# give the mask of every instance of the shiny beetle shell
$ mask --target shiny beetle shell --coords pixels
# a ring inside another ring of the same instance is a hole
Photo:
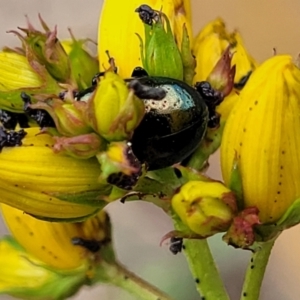
[[[181,161],[190,155],[196,149],[206,132],[208,120],[208,110],[204,101],[200,95],[195,89],[181,81],[164,77],[144,77],[138,79],[141,83],[147,86],[163,88],[167,91],[166,97],[161,100],[143,100],[145,104],[146,113],[140,124],[136,129],[132,138],[132,148],[134,153],[141,162],[145,162],[150,170],[158,169],[170,166]]]

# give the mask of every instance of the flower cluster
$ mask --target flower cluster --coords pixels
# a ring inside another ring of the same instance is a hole
[[[123,202],[140,199],[156,204],[172,217],[178,230],[165,234],[171,241],[170,250],[175,254],[181,251],[183,240],[201,240],[221,232],[225,233],[223,239],[236,248],[255,249],[257,243],[267,242],[278,236],[281,231],[299,223],[300,167],[297,150],[300,146],[299,134],[300,70],[289,55],[276,55],[259,66],[245,48],[239,31],[228,32],[224,22],[219,18],[207,24],[194,39],[191,27],[191,10],[189,1],[144,1],[126,1],[110,0],[104,2],[99,24],[98,57],[91,55],[86,45],[89,40],[77,40],[70,30],[71,41],[58,41],[56,27],[52,31],[39,15],[43,32],[36,30],[28,20],[28,27],[13,31],[21,41],[21,47],[15,49],[5,48],[0,54],[0,163],[0,188],[2,213],[13,237],[0,239],[0,249],[3,271],[0,275],[0,292],[31,299],[63,299],[73,294],[83,285],[98,282],[113,282],[115,277],[125,271],[115,259],[111,243],[111,229],[108,216],[103,209],[110,202],[119,199]],[[223,182],[217,181],[204,175],[210,155],[220,147]],[[119,280],[126,282],[127,273]],[[122,26],[116,23],[115,19],[122,20]]]

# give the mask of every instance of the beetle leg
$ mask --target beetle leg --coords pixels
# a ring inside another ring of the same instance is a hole
[[[209,82],[203,81],[201,82],[197,82],[195,85],[196,90],[197,90],[205,102],[208,108],[209,116],[208,127],[210,128],[214,128],[219,126],[220,122],[220,116],[216,111],[216,106],[217,106],[223,101],[224,97],[222,93],[212,88],[212,87]]]
[[[135,94],[138,98],[146,100],[146,99],[153,100],[161,100],[165,98],[167,93],[163,88],[157,87],[152,87],[145,85],[141,84],[138,79],[133,79],[128,83],[129,88],[133,89],[133,90]]]

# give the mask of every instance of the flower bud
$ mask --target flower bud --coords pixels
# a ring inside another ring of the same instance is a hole
[[[89,111],[88,115],[90,116],[91,124],[95,131],[107,140],[110,141],[114,141],[129,140],[131,137],[135,128],[137,127],[144,115],[145,110],[144,107],[144,102],[136,97],[133,92],[129,89],[124,81],[116,74],[114,72],[108,71],[98,85],[95,92],[88,102],[89,107]]]
[[[222,184],[218,182],[188,181],[188,183],[184,184],[176,194],[172,197],[172,206],[175,211],[183,222],[185,224],[194,232],[198,234],[202,237],[207,237],[219,232],[225,231],[230,225],[236,209],[235,198],[232,192]]]
[[[71,137],[60,137],[54,136],[55,143],[53,147],[53,150],[56,154],[61,152],[71,156],[75,158],[81,159],[85,159],[90,158],[94,156],[105,148],[106,144],[104,140],[98,135],[94,133],[89,133],[91,134],[87,134]]]
[[[142,173],[142,168],[140,163],[133,153],[131,147],[130,143],[122,142],[114,142],[109,144],[107,151],[97,155],[98,160],[101,166],[101,174],[99,178],[100,182],[107,182],[116,186],[122,189],[131,190],[138,180]]]
[[[97,207],[103,207],[106,203],[101,199],[101,195],[106,192],[106,186],[97,182],[99,174],[99,165],[96,158],[86,159],[77,159],[61,154],[55,154],[52,149],[55,142],[53,138],[46,134],[39,134],[39,128],[28,128],[26,137],[22,141],[22,146],[16,147],[4,147],[0,155],[1,168],[0,173],[0,191],[1,197],[0,201],[20,209],[28,213],[41,217],[57,219],[72,219],[86,216],[94,213]]]
[[[277,221],[300,194],[300,185],[297,179],[300,178],[300,166],[298,149],[300,148],[300,122],[299,118],[300,110],[300,71],[295,65],[291,57],[287,55],[273,56],[262,64],[253,74],[240,94],[240,98],[230,114],[225,126],[221,147],[221,160],[222,172],[225,183],[229,185],[233,161],[236,156],[241,176],[244,203],[245,207],[257,207],[259,211],[259,218],[262,223],[271,223]]]
[[[89,263],[90,253],[86,248],[77,246],[72,243],[72,239],[76,238],[93,241],[100,247],[102,243],[109,242],[111,238],[110,235],[110,226],[109,219],[104,210],[99,212],[94,216],[80,223],[50,222],[40,220],[26,214],[19,210],[7,205],[1,204],[2,215],[9,230],[19,244],[32,255],[50,267],[60,270],[66,270],[82,268],[86,268]]]
[[[222,19],[219,18],[207,24],[199,33],[195,39],[193,47],[193,52],[196,58],[197,64],[195,71],[196,71],[194,82],[207,80],[208,77],[226,49],[230,46],[230,51],[233,56],[231,66],[236,65],[236,70],[234,79],[234,83],[240,88],[246,83],[248,77],[257,65],[253,58],[249,55],[244,46],[240,34],[236,31],[231,34],[226,30],[226,26]]]
[[[67,137],[85,134],[93,132],[92,128],[85,119],[85,111],[87,108],[87,104],[84,102],[79,102],[74,100],[64,101],[58,98],[45,99],[47,100],[39,101],[34,104],[28,104],[28,109],[41,109],[47,111],[53,120],[55,124],[55,128],[57,129],[58,133],[62,135]]]
[[[0,294],[8,294],[12,296],[24,299],[65,299],[72,295],[84,284],[85,279],[85,273],[75,270],[72,272],[58,272],[30,254],[24,249],[12,238],[7,237],[0,240],[0,262],[1,266],[0,281]]]
[[[52,32],[49,28],[39,15],[40,22],[45,32],[43,33],[37,30],[28,22],[28,28],[18,28],[26,34],[26,36],[22,36],[19,32],[15,31],[10,31],[14,33],[21,39],[23,48],[29,61],[37,60],[40,64],[44,65],[46,69],[53,78],[60,82],[67,82],[70,78],[71,71],[69,62],[68,57],[64,49],[59,41],[57,37],[57,30],[56,26]]]
[[[68,42],[63,40],[62,44],[66,52],[67,52],[71,67],[71,76],[75,81],[79,90],[87,89],[91,84],[92,79],[99,70],[99,64],[98,60],[94,57],[87,51],[85,46],[88,40],[76,40],[72,33],[70,29],[69,30],[72,40]]]
[[[183,31],[182,30],[183,24],[186,24],[189,37],[193,36],[191,28],[191,12],[189,0],[180,0],[176,1],[170,0],[167,1],[163,0],[155,1],[149,0],[125,1],[121,2],[118,0],[106,0],[103,4],[98,31],[98,51],[100,62],[100,69],[104,71],[102,64],[107,60],[106,50],[115,58],[118,68],[118,72],[122,78],[129,78],[134,68],[142,65],[140,51],[139,42],[136,33],[144,39],[144,25],[136,15],[135,10],[141,5],[148,5],[157,10],[163,10],[164,14],[168,17],[173,32],[178,45],[181,45]],[[130,45],[130,51],[119,51],[120,45]],[[122,27],[117,23],[116,20],[122,20]]]
[[[160,76],[169,77],[180,80],[183,80],[183,65],[180,52],[175,40],[168,17],[163,12],[154,10],[150,6],[142,5],[136,9],[144,23],[145,29],[145,37],[144,42],[140,36],[139,36],[141,43],[141,57],[143,66],[149,75],[154,76]],[[143,14],[147,14],[147,19],[143,17]],[[148,16],[149,12],[151,16]]]

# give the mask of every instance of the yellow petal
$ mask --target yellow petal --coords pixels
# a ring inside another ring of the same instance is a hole
[[[78,237],[89,240],[93,240],[101,242],[105,239],[110,239],[109,232],[109,223],[106,215],[104,211],[100,212],[95,216],[81,223],[61,223],[41,221],[35,218],[7,205],[1,204],[2,214],[7,225],[11,233],[18,242],[21,245],[31,254],[44,263],[52,267],[60,269],[74,269],[87,264],[91,254],[88,250],[80,246],[76,246],[72,244],[72,238]]]
[[[299,156],[300,142],[300,71],[293,63],[292,58],[287,55],[272,57],[264,63],[254,72],[249,81],[241,93],[239,101],[234,107],[226,123],[221,146],[221,153],[222,171],[225,182],[229,184],[231,168],[235,154],[237,152],[238,162],[242,177],[245,206],[256,206],[260,212],[260,219],[264,222],[272,222],[278,220],[294,200],[300,196],[300,185],[298,179],[300,175],[300,160]]]
[[[0,52],[0,91],[5,91],[18,89],[26,87],[30,87],[34,88],[39,87],[43,84],[41,77],[32,69],[25,56],[16,53],[10,52]]]

